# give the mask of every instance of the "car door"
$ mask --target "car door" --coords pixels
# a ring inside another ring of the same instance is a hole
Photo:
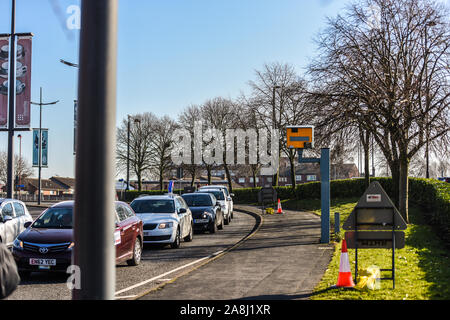
[[[133,253],[136,236],[139,231],[139,221],[130,207],[124,204],[120,204],[120,205],[123,209],[125,213],[127,218],[124,222],[124,235],[126,246],[125,250],[125,254],[131,254]]]
[[[183,208],[182,204],[178,197],[176,198],[175,199],[175,208],[179,218],[181,238],[185,237],[187,234],[186,221],[186,217],[187,213],[179,213],[180,209]]]
[[[4,244],[8,245],[6,246],[11,246],[17,235],[18,229],[17,223],[17,219],[15,219],[15,216],[12,203],[11,202],[7,202],[2,205],[2,213],[3,219],[4,221],[6,217],[11,217],[12,219],[13,220],[5,221],[3,222],[4,226],[4,233],[5,239],[3,239]]]
[[[17,222],[18,232],[18,234],[17,235],[21,233],[25,230],[24,225],[27,221],[28,220],[26,214],[25,208],[24,207],[21,203],[17,202],[13,202],[13,205]]]
[[[128,254],[132,251],[133,241],[132,224],[129,222],[132,222],[124,205],[117,203],[116,206],[116,210],[117,216],[119,220],[120,240],[120,244],[118,244],[118,254],[119,254],[118,258],[122,257]]]
[[[179,198],[182,208],[186,209],[185,219],[186,235],[187,235],[190,233],[193,223],[192,213],[184,199],[181,197]]]

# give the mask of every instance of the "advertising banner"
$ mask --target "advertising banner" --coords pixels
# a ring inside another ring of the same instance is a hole
[[[41,167],[48,167],[48,129],[42,129],[42,144],[41,146],[42,148],[41,153],[42,151]],[[39,167],[39,146],[40,142],[39,135],[39,129],[33,129],[33,167]]]
[[[38,167],[39,165],[39,143],[40,139],[39,134],[39,129],[34,129],[33,132],[33,153],[32,151],[33,157],[33,161],[32,163],[33,167]]]
[[[42,163],[41,161],[42,167],[48,167],[48,131],[47,129],[43,129],[42,132]]]
[[[0,38],[0,128],[7,129],[8,119],[8,94],[7,83],[8,79],[9,47],[9,38],[3,38]],[[6,69],[2,68],[6,65]]]
[[[76,99],[74,102],[74,131],[73,154],[76,155],[76,147],[77,129],[77,112],[78,102]]]
[[[31,73],[32,51],[32,36],[22,37],[18,38],[17,51],[16,74],[16,111],[15,124],[16,128],[30,128],[31,122],[31,109],[30,105],[31,101]]]

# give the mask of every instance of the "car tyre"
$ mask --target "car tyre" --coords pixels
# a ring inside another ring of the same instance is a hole
[[[224,216],[222,215],[221,223],[218,227],[219,230],[223,230],[224,226]]]
[[[136,238],[135,244],[133,248],[133,255],[132,259],[126,261],[129,266],[135,266],[139,265],[141,260],[143,248],[142,249],[141,241],[138,239],[140,238]]]
[[[225,225],[229,225],[231,221],[231,216],[230,212],[227,216],[227,218],[225,220]]]
[[[217,227],[216,220],[214,220],[211,225],[209,229],[210,233],[212,234],[216,233],[218,228]]]
[[[181,237],[180,230],[178,227],[175,239],[173,243],[171,243],[171,247],[172,249],[176,249],[180,247],[181,241]]]
[[[191,222],[191,227],[188,237],[187,235],[184,239],[185,242],[192,242],[193,240],[193,225]]]

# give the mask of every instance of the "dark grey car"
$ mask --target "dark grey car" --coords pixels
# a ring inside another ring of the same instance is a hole
[[[19,234],[26,229],[25,224],[29,222],[34,222],[26,206],[23,202],[17,200],[11,199],[0,199],[0,243],[2,243],[8,247],[12,247],[14,241]]]

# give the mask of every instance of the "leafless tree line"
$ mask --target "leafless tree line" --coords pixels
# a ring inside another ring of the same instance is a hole
[[[189,105],[174,120],[167,117],[159,118],[150,113],[133,116],[141,120],[132,126],[130,158],[133,170],[139,181],[144,177],[158,176],[161,188],[164,176],[172,166],[170,158],[171,144],[170,134],[176,128],[183,128],[194,134],[194,123],[201,120],[204,130],[214,127],[217,131],[216,138],[201,142],[207,145],[219,137],[218,144],[223,143],[226,129],[238,129],[277,130],[280,137],[278,155],[287,157],[290,161],[292,184],[295,189],[296,150],[286,147],[286,126],[310,124],[316,126],[316,153],[320,147],[330,147],[332,163],[343,163],[361,144],[364,156],[364,169],[367,185],[370,178],[370,155],[373,147],[377,154],[377,167],[384,167],[392,175],[397,204],[404,217],[408,220],[408,177],[410,173],[423,174],[423,159],[434,153],[441,172],[448,168],[450,80],[450,43],[449,12],[439,3],[429,0],[362,0],[349,5],[342,15],[328,19],[327,27],[316,39],[318,53],[301,77],[292,65],[281,63],[270,63],[255,72],[255,78],[249,82],[249,92],[234,99],[218,97],[206,101],[201,105]],[[261,165],[246,165],[237,167],[224,157],[218,166],[224,170],[231,190],[231,170],[245,171],[253,176],[254,186]],[[201,170],[205,170],[211,183],[212,171],[218,167],[217,163],[197,162],[193,158],[191,163],[182,165],[192,178],[192,186]],[[127,129],[128,120],[124,121],[118,132],[118,165],[122,171],[126,165]],[[278,186],[279,169],[272,180]],[[375,17],[373,8],[377,8]]]

